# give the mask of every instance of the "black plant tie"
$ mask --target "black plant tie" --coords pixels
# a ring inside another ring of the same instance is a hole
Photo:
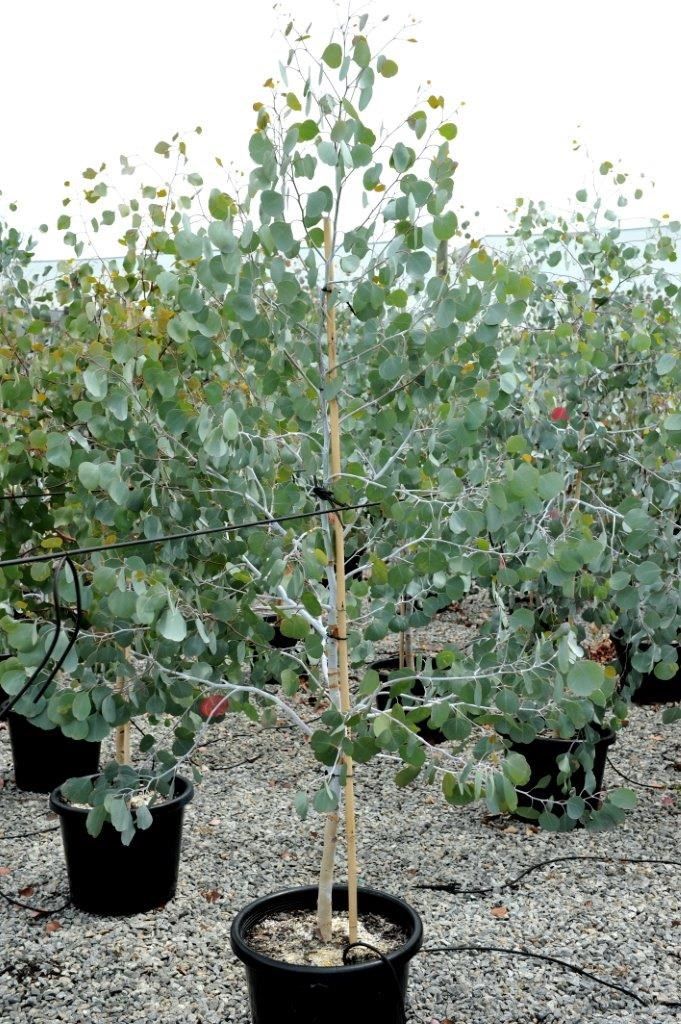
[[[311,488],[312,493],[319,498],[332,504],[336,504],[336,499],[331,491],[321,486],[316,485]]]
[[[312,494],[321,500],[326,502],[332,506],[334,510],[341,510],[349,508],[348,505],[338,501],[331,490],[318,483],[316,480],[310,490]]]

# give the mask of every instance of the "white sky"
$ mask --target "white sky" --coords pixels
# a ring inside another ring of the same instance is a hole
[[[401,71],[384,89],[389,106],[380,109],[387,122],[408,111],[418,85],[429,78],[435,94],[443,94],[460,130],[453,151],[459,162],[456,199],[470,211],[480,210],[477,232],[505,230],[504,208],[520,195],[543,198],[564,209],[581,186],[593,187],[600,161],[621,159],[624,169],[653,179],[657,186],[622,214],[636,223],[667,213],[681,215],[678,186],[681,82],[676,54],[681,18],[676,0],[417,0],[377,0],[372,9],[379,16],[388,11],[396,29],[416,13],[418,45],[396,45],[391,52]],[[54,226],[61,209],[64,179],[77,180],[86,166],[117,165],[119,154],[149,154],[158,140],[202,124],[205,157],[198,150],[194,169],[211,173],[210,155],[248,168],[247,144],[254,122],[252,102],[263,97],[262,84],[287,52],[279,31],[284,22],[269,0],[99,0],[5,0],[0,3],[3,91],[0,125],[0,204],[19,201],[18,222],[28,230],[49,223],[38,254],[44,258],[65,254]],[[327,0],[291,0],[286,7],[304,27],[310,22],[322,49],[346,5]],[[573,153],[574,138],[582,142],[581,150]]]

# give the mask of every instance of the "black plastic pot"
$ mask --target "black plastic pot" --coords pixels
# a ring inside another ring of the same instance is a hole
[[[274,637],[269,641],[269,645],[277,649],[288,649],[294,647],[298,641],[294,638],[288,637],[283,634],[279,626],[279,619],[276,614],[273,613],[263,616],[264,621],[274,629]]]
[[[523,755],[530,766],[531,776],[527,784],[518,791],[518,807],[531,808],[540,812],[544,810],[544,802],[551,798],[558,803],[567,799],[567,795],[558,783],[559,770],[556,758],[575,751],[585,741],[573,738],[569,740],[551,737],[538,737],[528,744],[512,743],[511,749]],[[600,805],[600,798],[597,794],[602,791],[603,779],[608,748],[615,740],[615,734],[611,732],[603,732],[600,739],[596,741],[593,768],[596,784],[594,795],[584,795],[585,771],[581,765],[572,773],[570,785],[578,795],[583,795],[588,808],[597,809]],[[559,817],[564,814],[564,807],[556,804],[550,812]],[[542,786],[538,784],[548,778]]]
[[[280,628],[280,618],[274,613],[269,613],[262,616],[263,620],[274,630],[274,634],[272,638],[269,642],[269,647],[278,650],[286,650],[296,646],[298,641],[294,638],[288,637],[283,634]],[[264,685],[268,685],[279,686],[279,680],[275,677],[270,677],[264,680]],[[257,649],[254,658],[254,665],[263,658],[262,650]]]
[[[194,786],[189,780],[178,776],[175,781],[175,794],[173,798],[150,808],[153,821],[148,830],[137,830],[129,846],[122,845],[120,835],[109,822],[105,823],[99,836],[91,837],[86,830],[87,808],[74,807],[63,800],[59,788],[50,795],[50,808],[60,816],[63,842],[72,903],[79,909],[95,915],[128,915],[146,912],[165,904],[175,896],[179,867],[184,807],[193,798]]]
[[[44,730],[34,725],[26,718],[10,710],[7,717],[14,764],[16,786],[22,790],[44,793],[49,793],[68,778],[95,774],[99,769],[100,743],[72,739],[64,735],[59,728]]]
[[[11,657],[11,654],[4,652],[0,652],[0,663],[1,663],[7,660]],[[7,698],[7,695],[0,688],[0,702],[4,702]],[[7,713],[0,714],[0,721],[5,721],[7,718]]]
[[[407,935],[405,944],[386,955],[387,963],[378,959],[332,968],[287,964],[250,949],[247,936],[255,924],[277,913],[315,910],[318,889],[312,886],[287,890],[255,901],[242,910],[233,921],[230,938],[234,954],[246,965],[252,1024],[402,1024],[409,963],[421,948],[423,932],[421,918],[405,901],[377,890],[362,887],[358,891],[359,914],[376,914],[402,927]],[[348,906],[347,887],[338,885],[333,888],[333,910],[344,911]]]
[[[409,705],[409,693],[416,697],[424,697],[425,689],[421,680],[417,678],[413,683],[408,693],[393,697],[389,689],[384,689],[378,692],[376,698],[376,705],[379,710],[383,711],[396,702],[402,703],[406,709]],[[399,658],[393,657],[379,660],[371,664],[370,668],[377,672],[382,685],[386,684],[391,673],[400,669]],[[437,745],[446,742],[446,737],[442,731],[435,729],[429,728],[426,720],[417,724],[419,734],[428,744]]]
[[[665,680],[657,678],[653,671],[641,674],[641,679],[633,693],[631,699],[633,703],[642,706],[667,703],[676,703],[681,701],[681,646],[676,645],[677,653],[677,672],[672,678]],[[622,679],[625,685],[632,670],[631,660],[633,652],[631,646],[625,643],[621,635],[613,634],[611,638],[615,647],[622,669]],[[641,650],[646,650],[646,646],[641,644]]]

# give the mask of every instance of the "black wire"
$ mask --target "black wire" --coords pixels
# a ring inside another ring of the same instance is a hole
[[[64,496],[69,492],[63,491],[51,492],[26,492],[15,494],[0,494],[0,500],[13,500],[39,498],[58,496]]]
[[[637,787],[655,790],[663,790],[667,788],[664,784],[648,784],[640,782],[631,778],[625,774],[614,765],[609,757],[607,757],[607,762],[614,772],[626,781]]]
[[[391,961],[376,947],[368,943],[361,941],[355,941],[345,945],[342,951],[342,958],[344,966],[348,964],[347,955],[351,949],[361,947],[366,948],[375,954],[388,969],[393,979],[398,999],[398,1005],[401,1024],[406,1024],[406,1007],[401,985],[395,968]]]
[[[61,633],[61,618],[59,584],[59,576],[64,565],[68,565],[72,575],[75,589],[76,605],[76,612],[74,630],[64,650],[49,673],[45,681],[38,689],[33,697],[33,704],[37,702],[44,694],[57,673],[64,663],[75,643],[79,633],[82,614],[82,606],[80,585],[77,571],[69,555],[65,554],[61,556],[58,564],[53,571],[52,580],[52,588],[55,617],[55,633],[46,653],[35,671],[18,693],[7,698],[0,707],[0,719],[2,719],[30,689],[48,662],[54,651]]]
[[[24,833],[6,836],[4,835],[0,835],[0,842],[22,839],[52,832],[59,830],[59,826],[55,825],[47,828],[35,830]]]
[[[524,957],[555,964],[598,983],[625,994],[642,1005],[647,1006],[651,1005],[650,1001],[644,998],[632,990],[597,976],[576,965],[549,955],[534,953],[528,951],[503,947],[480,945],[463,945],[459,946],[428,947],[422,950],[423,953],[481,952],[492,952]],[[667,1003],[657,1002],[656,1005],[673,1006],[679,1006],[681,1003]]]
[[[44,916],[48,916],[60,913],[70,906],[70,899],[60,906],[55,908],[36,907],[25,903],[0,890],[0,897],[4,899],[9,903],[21,909],[29,910],[37,915]]]
[[[94,553],[175,541],[222,533],[230,533],[260,527],[270,526],[275,524],[320,516],[335,514],[335,510],[318,508],[311,511],[251,521],[239,524],[208,528],[151,538],[141,538],[113,543],[106,545],[69,549],[64,556],[90,555]],[[48,561],[57,557],[54,553],[41,555],[19,557],[0,561],[0,569],[4,568],[34,564]],[[378,506],[381,502],[364,502],[359,504],[343,506],[343,511],[363,509]]]
[[[230,770],[249,764],[253,763],[261,758],[264,754],[259,754],[239,762],[228,765],[216,766],[207,765],[207,768],[211,771],[225,771]]]
[[[560,863],[575,861],[589,861],[616,864],[652,864],[681,867],[681,860],[673,860],[646,858],[610,858],[593,855],[571,855],[539,861],[525,869],[521,874],[494,887],[465,889],[461,889],[457,882],[450,883],[416,884],[414,888],[425,890],[447,892],[451,894],[466,895],[487,895],[495,893],[502,889],[513,887],[529,874],[545,866]]]

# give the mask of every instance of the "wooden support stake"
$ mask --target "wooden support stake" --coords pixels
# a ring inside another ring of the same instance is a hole
[[[346,601],[344,536],[343,525],[338,515],[332,514],[330,518],[333,532],[336,576],[336,605],[337,621],[335,633],[338,656],[341,711],[346,715],[350,709]],[[356,942],[358,931],[356,831],[355,820],[355,802],[352,758],[345,754],[345,820],[347,855],[349,942]],[[333,235],[331,221],[327,216],[324,221],[324,245],[326,265],[326,316],[328,359],[327,379],[330,384],[336,378],[337,364],[335,310],[331,301],[334,280],[333,267]],[[330,456],[331,484],[341,476],[340,425],[338,401],[334,396],[329,402]]]

